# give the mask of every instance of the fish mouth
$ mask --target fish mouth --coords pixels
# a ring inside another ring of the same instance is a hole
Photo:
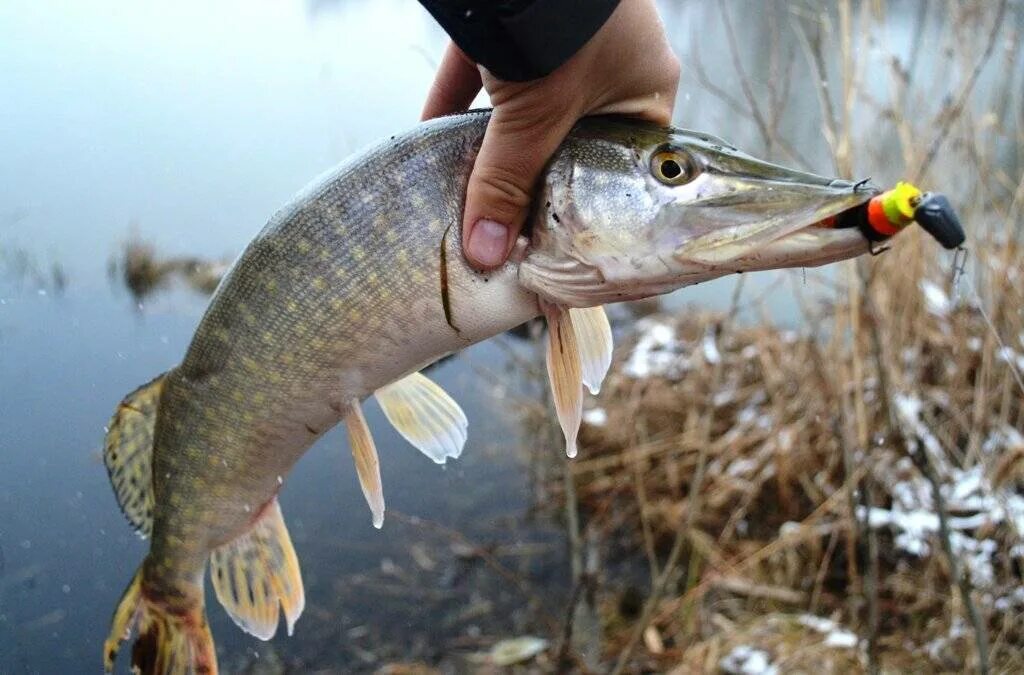
[[[740,202],[741,195],[726,195],[694,203],[689,208],[693,210],[691,216],[714,224],[706,234],[688,240],[674,250],[672,256],[682,265],[731,266],[738,272],[794,266],[815,266],[834,261],[831,249],[833,243],[857,238],[835,234],[837,222],[852,223],[855,218],[836,218],[861,207],[880,191],[866,181],[855,183],[837,180],[822,184],[780,184],[776,187],[760,184],[756,200]],[[825,250],[817,251],[817,245],[825,246]]]
[[[852,190],[834,200],[829,201],[800,219],[791,219],[785,227],[763,230],[753,227],[725,246],[706,248],[702,250],[689,249],[686,258],[733,268],[737,272],[759,271],[772,269],[815,267],[854,257],[870,251],[870,242],[858,228],[852,225],[859,219],[846,216],[864,207],[871,198],[880,192],[877,188],[858,183]],[[678,248],[674,255],[678,256],[681,252]]]
[[[816,185],[811,190],[817,195],[802,194],[800,209],[788,208],[780,202],[774,205],[761,200],[756,204],[736,202],[727,207],[719,201],[691,205],[691,208],[726,209],[734,215],[739,211],[759,209],[762,216],[715,229],[658,256],[657,272],[649,268],[640,273],[634,265],[609,267],[576,257],[529,256],[520,266],[519,275],[522,284],[550,301],[569,306],[582,307],[651,297],[731,274],[777,269],[815,267],[855,257],[869,252],[871,243],[857,227],[848,226],[858,220],[842,216],[861,208],[880,191],[864,182],[833,181],[827,185]],[[766,210],[775,214],[763,218]]]

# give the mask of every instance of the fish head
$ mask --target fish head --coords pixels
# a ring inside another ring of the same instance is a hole
[[[862,183],[834,180],[772,164],[755,158],[710,135],[640,122],[598,117],[581,121],[550,163],[530,217],[530,242],[519,268],[520,283],[551,303],[579,307],[652,296],[728,274],[770,269],[817,266],[867,253],[870,244],[856,227],[836,229],[822,225],[830,218],[865,203],[879,191]]]

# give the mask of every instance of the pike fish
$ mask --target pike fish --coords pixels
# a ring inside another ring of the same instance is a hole
[[[870,243],[858,229],[820,225],[869,201],[876,189],[796,171],[755,159],[714,136],[609,117],[583,119],[554,156],[539,184],[528,226],[507,265],[486,275],[471,270],[461,254],[460,227],[465,187],[488,120],[486,111],[440,118],[390,139],[316,180],[271,219],[237,259],[213,297],[180,364],[131,393],[119,404],[109,424],[103,455],[119,505],[134,528],[151,542],[148,553],[119,602],[104,649],[105,668],[112,671],[121,642],[135,633],[132,666],[143,673],[215,673],[218,665],[204,607],[204,577],[208,567],[216,597],[239,627],[264,641],[275,635],[282,612],[290,635],[305,603],[299,564],[276,497],[295,461],[327,430],[345,421],[359,480],[376,527],[383,523],[385,506],[376,451],[361,409],[362,401],[375,396],[388,419],[410,444],[440,464],[459,455],[466,441],[468,421],[456,402],[418,371],[444,356],[542,315],[549,323],[547,361],[555,408],[570,456],[575,453],[584,386],[596,393],[611,361],[612,337],[602,304],[659,294],[727,274],[777,268],[816,266],[865,253]]]

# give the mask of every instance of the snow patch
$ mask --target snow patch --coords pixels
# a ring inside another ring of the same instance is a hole
[[[736,391],[732,389],[725,390],[715,393],[712,399],[713,405],[716,407],[720,407],[732,402],[735,399]]]
[[[931,281],[927,280],[922,280],[919,287],[923,294],[927,311],[937,316],[944,316],[948,315],[952,307],[952,303],[946,293],[937,285]]]
[[[832,620],[809,614],[805,614],[797,617],[797,622],[804,626],[821,633],[828,633],[836,628],[836,624]]]
[[[997,598],[994,603],[994,608],[999,611],[1004,611],[1020,607],[1024,607],[1024,587],[1018,587],[1007,595]]]
[[[724,671],[733,675],[778,675],[778,668],[771,663],[769,654],[765,651],[749,646],[741,645],[736,647],[725,657],[721,660],[719,665]]]
[[[605,426],[608,418],[607,413],[604,408],[596,407],[583,412],[583,421],[592,426]]]
[[[947,466],[944,471],[945,477],[940,488],[951,515],[948,520],[951,544],[955,554],[965,565],[973,583],[980,588],[990,588],[996,582],[992,559],[998,548],[997,542],[991,539],[978,539],[974,533],[1007,522],[1019,532],[1024,532],[1024,497],[1011,490],[997,490],[991,486],[980,464],[966,470]],[[894,542],[897,548],[916,557],[926,556],[932,552],[932,538],[939,531],[939,518],[934,509],[930,485],[921,477],[897,466],[898,471],[909,473],[910,477],[894,482],[890,490],[893,501],[891,509],[874,507],[866,512],[862,506],[857,509],[858,517],[867,519],[868,526],[874,528],[891,528],[894,532]],[[993,442],[991,450],[1002,444]]]
[[[738,458],[730,463],[727,470],[727,475],[738,477],[745,477],[750,475],[758,468],[759,462],[753,459],[747,458]]]
[[[721,356],[716,343],[714,332],[709,329],[705,334],[702,343],[702,349],[705,360],[710,364],[718,364],[721,360]]]
[[[668,325],[652,319],[644,319],[637,323],[638,340],[622,370],[626,375],[639,379],[654,376],[677,375],[689,369],[690,365],[680,353],[682,349],[680,341],[676,338],[674,328]]]
[[[828,647],[845,648],[855,648],[858,643],[858,639],[857,635],[847,630],[840,629],[830,632],[826,637],[823,644]]]

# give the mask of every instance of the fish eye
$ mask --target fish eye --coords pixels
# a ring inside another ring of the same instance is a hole
[[[697,173],[692,161],[686,154],[674,149],[663,149],[653,154],[651,161],[651,171],[655,178],[667,185],[681,185],[693,180]]]

